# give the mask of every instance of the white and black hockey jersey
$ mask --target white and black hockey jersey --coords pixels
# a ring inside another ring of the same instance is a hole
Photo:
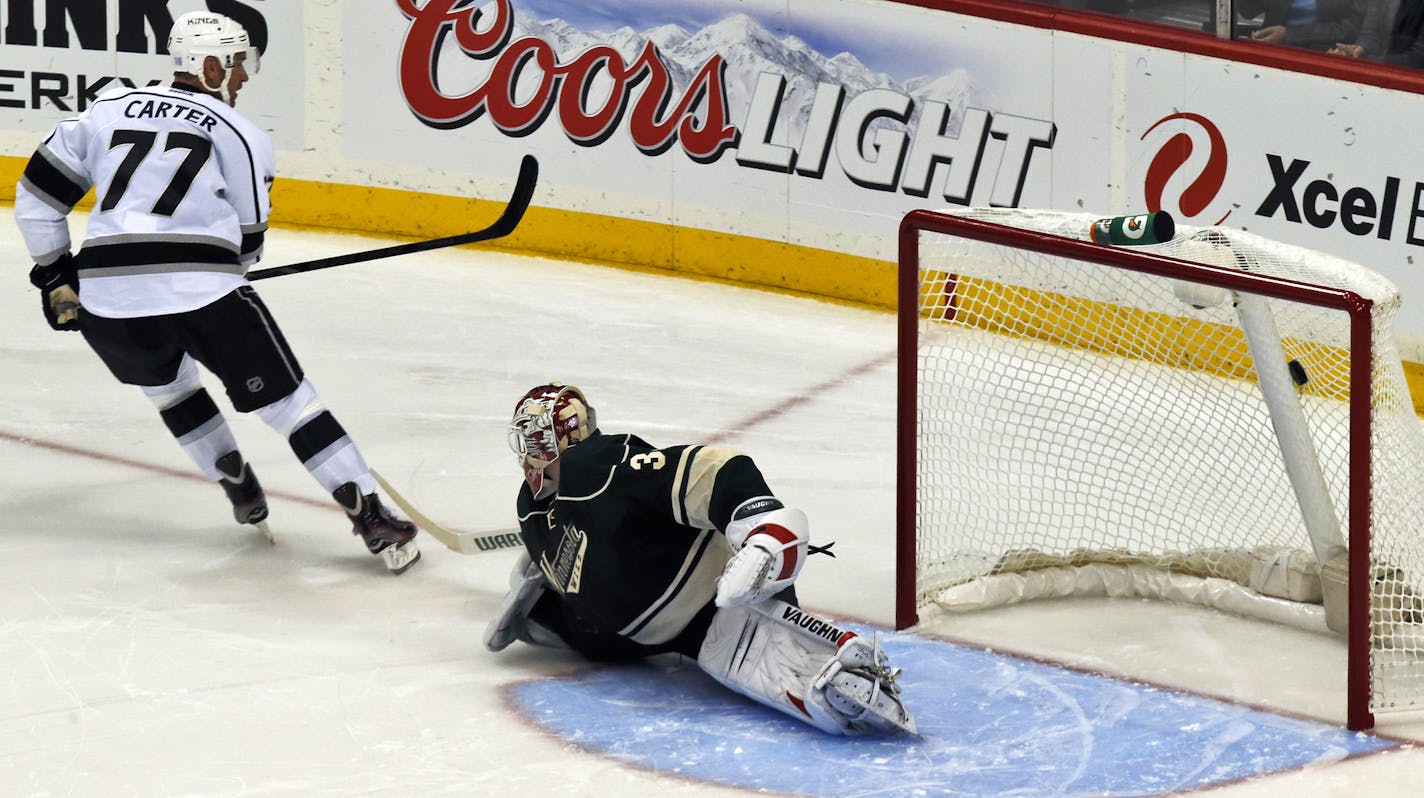
[[[658,449],[636,436],[597,433],[560,454],[559,492],[536,503],[526,482],[517,502],[522,536],[533,561],[540,563],[561,605],[558,614],[537,612],[539,620],[557,631],[572,645],[592,657],[618,650],[630,656],[655,650],[677,637],[700,614],[710,615],[717,580],[732,553],[723,532],[737,506],[750,499],[772,494],[751,458],[727,447],[686,445]]]
[[[203,307],[245,283],[245,271],[260,258],[270,207],[270,188],[275,175],[275,157],[270,137],[235,110],[213,96],[178,86],[158,86],[107,91],[80,115],[60,122],[29,160],[16,190],[15,217],[30,254],[38,264],[49,264],[73,249],[66,216],[92,187],[96,198],[81,249],[74,255],[80,281],[80,301],[87,312],[109,317],[147,316],[181,312]]]

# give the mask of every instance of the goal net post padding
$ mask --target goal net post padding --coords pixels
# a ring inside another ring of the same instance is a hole
[[[1390,327],[1401,300],[1393,283],[1359,265],[1236,230],[1179,226],[1171,241],[1143,246],[1104,246],[1091,241],[1092,214],[1016,209],[972,209],[908,213],[900,229],[897,526],[897,626],[912,626],[925,614],[968,611],[1031,599],[1073,596],[1133,596],[1186,601],[1345,637],[1349,652],[1347,722],[1353,729],[1372,726],[1374,710],[1424,707],[1424,443]]]

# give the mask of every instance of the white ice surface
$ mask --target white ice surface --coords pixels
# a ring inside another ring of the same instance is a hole
[[[276,435],[252,416],[227,415],[271,497],[275,548],[233,523],[221,491],[198,478],[141,393],[115,383],[77,334],[50,332],[23,277],[29,264],[7,208],[0,208],[0,258],[12,271],[0,298],[0,755],[0,796],[745,795],[744,791],[639,770],[578,749],[539,730],[511,711],[504,689],[518,681],[579,668],[578,660],[513,648],[496,657],[482,650],[478,636],[505,588],[511,552],[463,557],[425,540],[423,561],[403,577],[390,577],[349,533],[345,519]],[[634,431],[660,444],[714,439],[752,452],[782,499],[808,510],[817,541],[836,540],[837,559],[814,558],[800,579],[802,602],[827,614],[887,625],[893,622],[894,326],[890,315],[703,282],[486,251],[446,250],[257,283],[323,399],[376,467],[428,515],[464,530],[509,526],[519,475],[502,430],[515,400],[528,386],[555,377],[586,389],[606,430]],[[1344,648],[1339,640],[1202,610],[1141,602],[1076,600],[1015,607],[936,621],[936,634],[1333,722],[1343,722]],[[1424,751],[1409,749],[1229,785],[1210,794],[1225,796],[1417,795],[1424,780]],[[268,236],[268,266],[389,245],[359,236],[274,229]],[[1424,721],[1415,716],[1381,715],[1379,732],[1424,740]],[[221,408],[230,407],[215,379],[205,378]]]

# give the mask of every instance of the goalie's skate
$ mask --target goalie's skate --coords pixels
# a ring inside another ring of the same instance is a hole
[[[818,675],[813,684],[816,690],[821,690],[826,704],[844,719],[850,732],[865,733],[901,731],[914,735],[918,734],[914,717],[902,701],[896,681],[901,670],[891,668],[877,637],[868,642],[863,637],[855,636],[842,645],[835,656]]]
[[[415,542],[416,528],[412,523],[398,517],[382,505],[376,493],[362,495],[354,482],[347,482],[333,492],[333,496],[346,512],[353,523],[353,533],[361,537],[372,554],[380,556],[388,569],[394,574],[401,574],[419,560],[420,552]]]
[[[267,522],[268,508],[264,492],[253,471],[238,451],[234,450],[221,457],[214,464],[221,477],[219,482],[231,503],[235,520],[239,523],[253,525],[262,533],[269,543],[276,543]]]

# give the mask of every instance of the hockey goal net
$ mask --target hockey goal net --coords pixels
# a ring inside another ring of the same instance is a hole
[[[1014,208],[910,212],[900,230],[897,626],[905,629],[926,614],[980,609],[1028,599],[1084,595],[1149,597],[1186,601],[1341,635],[1348,645],[1347,725],[1368,729],[1375,711],[1424,707],[1424,442],[1390,328],[1400,297],[1391,282],[1356,264],[1229,229],[1179,227],[1171,241],[1143,246],[1106,246],[1090,241],[1091,215]]]

